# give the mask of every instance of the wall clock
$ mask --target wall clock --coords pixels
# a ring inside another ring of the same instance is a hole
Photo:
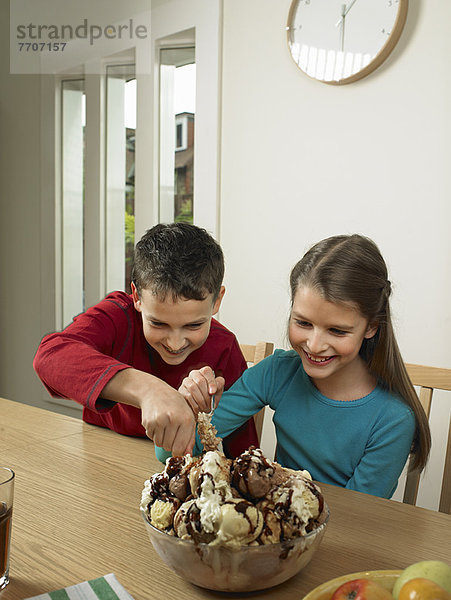
[[[408,5],[408,0],[333,0],[293,0],[290,9],[287,27],[288,43],[292,57],[301,70],[311,77],[323,82],[336,85],[350,83],[362,78],[376,69],[389,56],[399,39],[406,20]]]

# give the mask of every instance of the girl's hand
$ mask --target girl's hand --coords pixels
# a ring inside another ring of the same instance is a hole
[[[197,418],[198,412],[210,412],[211,408],[211,396],[215,394],[215,406],[217,406],[222,395],[224,388],[225,381],[223,377],[215,377],[213,370],[207,366],[199,370],[192,370],[189,374],[183,381],[178,391],[185,399],[191,408]]]

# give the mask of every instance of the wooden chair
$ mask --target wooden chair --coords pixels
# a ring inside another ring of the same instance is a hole
[[[240,348],[247,363],[256,364],[268,356],[271,355],[274,349],[274,344],[269,342],[260,341],[254,345],[240,344]],[[261,437],[265,409],[263,408],[254,417],[258,438],[260,441]]]
[[[451,391],[451,369],[431,367],[412,364],[406,364],[407,371],[413,384],[420,387],[419,399],[429,420],[430,415],[432,398],[434,389]],[[444,513],[451,514],[451,419],[450,419],[446,452],[439,505],[439,511]],[[407,474],[406,482],[403,499],[403,503],[416,504],[420,477],[419,471],[412,471]]]

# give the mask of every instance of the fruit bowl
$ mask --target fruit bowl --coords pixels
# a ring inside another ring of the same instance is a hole
[[[374,571],[359,572],[341,576],[328,581],[315,588],[304,597],[303,600],[330,600],[333,594],[337,588],[348,581],[365,578],[374,581],[391,592],[395,583],[401,572],[401,570],[376,570]]]
[[[212,590],[232,592],[247,592],[265,589],[280,584],[295,575],[309,563],[319,546],[324,534],[329,517],[329,511],[326,506],[326,517],[324,522],[317,528],[304,536],[278,543],[252,546],[242,546],[236,549],[228,547],[199,544],[170,535],[152,526],[147,519],[145,512],[141,509],[142,514],[150,541],[162,560],[176,573],[185,580],[204,588]]]

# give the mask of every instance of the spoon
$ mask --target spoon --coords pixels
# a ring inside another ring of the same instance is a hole
[[[211,398],[211,409],[209,413],[206,413],[206,414],[210,421],[213,415],[215,408],[215,395],[212,395]]]

